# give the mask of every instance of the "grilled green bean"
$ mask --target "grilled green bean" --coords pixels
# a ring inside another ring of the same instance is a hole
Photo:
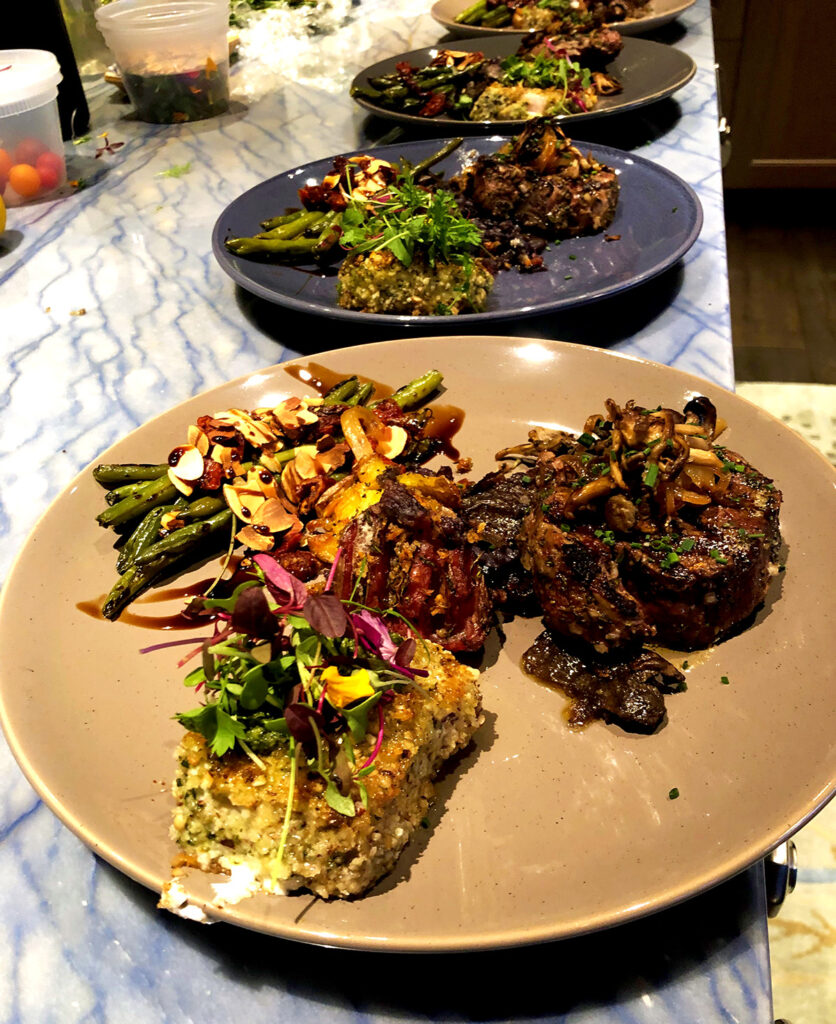
[[[359,386],[359,380],[357,376],[351,376],[340,381],[331,387],[324,395],[322,403],[324,405],[338,404],[343,403],[353,396]]]
[[[197,521],[172,532],[136,556],[135,563],[138,567],[153,564],[162,558],[170,558],[179,556],[194,548],[198,543],[227,526],[231,521],[233,513],[228,508],[208,518]]]
[[[444,377],[439,370],[431,370],[403,386],[389,396],[389,400],[396,402],[402,409],[411,409],[425,402],[430,395],[440,387]],[[373,407],[379,403],[373,403]]]
[[[125,525],[145,515],[154,507],[171,502],[177,495],[177,490],[166,475],[154,480],[150,480],[137,492],[124,498],[116,504],[109,507],[97,516],[97,522],[104,527],[117,527]]]
[[[278,227],[292,222],[304,214],[306,210],[299,210],[288,214],[274,217],[261,222],[260,225],[263,230],[268,231]]]
[[[100,464],[93,469],[93,476],[95,480],[104,486],[111,487],[133,483],[143,482],[156,479],[167,473],[168,464]]]
[[[295,238],[301,235],[310,228],[316,227],[325,217],[325,213],[318,211],[306,211],[289,222],[258,234],[256,238],[282,239],[287,240]]]

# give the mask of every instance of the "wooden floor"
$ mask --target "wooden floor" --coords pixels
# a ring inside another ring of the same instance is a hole
[[[746,191],[726,191],[725,199],[731,309],[736,377],[738,381],[783,381],[836,384],[836,192],[747,190]]]

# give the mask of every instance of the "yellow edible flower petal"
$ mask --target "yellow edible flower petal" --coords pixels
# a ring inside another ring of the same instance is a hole
[[[321,680],[326,686],[326,698],[333,707],[342,708],[357,700],[373,695],[375,691],[371,684],[367,670],[361,668],[354,671],[348,676],[341,676],[336,666],[327,666],[321,674]]]

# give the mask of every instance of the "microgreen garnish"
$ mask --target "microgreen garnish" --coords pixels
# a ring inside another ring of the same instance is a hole
[[[183,726],[204,736],[213,755],[221,757],[238,747],[261,767],[260,757],[283,746],[295,767],[296,763],[323,779],[323,797],[334,810],[349,817],[356,813],[356,800],[365,805],[367,794],[362,779],[374,770],[384,734],[383,698],[427,672],[411,666],[417,644],[411,636],[395,638],[379,614],[352,601],[343,601],[329,590],[315,595],[268,554],[254,555],[252,577],[239,584],[228,598],[201,598],[196,603],[217,616],[214,634],[202,643],[202,664],[188,674],[184,683],[205,695],[203,705],[175,716]],[[355,745],[365,741],[370,731],[376,738],[371,752],[360,766],[355,759]]]
[[[559,102],[552,102],[548,108],[551,114],[570,113],[587,110],[582,93],[591,87],[591,74],[590,70],[568,60],[564,57],[555,57],[541,52],[532,59],[524,59],[515,55],[511,55],[502,61],[503,82],[509,84],[521,84],[530,88],[546,88],[561,91],[563,95]]]
[[[403,174],[382,193],[371,196],[353,197],[343,214],[341,244],[354,251],[363,252],[388,250],[405,266],[411,266],[417,250],[423,251],[432,267],[438,262],[457,262],[466,267],[472,265],[473,255],[482,242],[482,235],[479,229],[461,214],[452,194],[442,189],[430,193],[416,185],[409,174]]]
[[[160,177],[175,178],[179,178],[191,171],[192,167],[192,162],[190,161],[186,163],[178,165],[174,165],[158,173],[156,176]]]

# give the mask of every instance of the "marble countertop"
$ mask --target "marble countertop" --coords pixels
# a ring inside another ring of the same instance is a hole
[[[138,123],[109,87],[91,88],[91,140],[67,147],[71,176],[87,185],[60,198],[10,211],[8,229],[0,244],[0,304],[4,326],[0,368],[3,412],[0,576],[4,576],[38,514],[89,460],[140,422],[205,388],[292,356],[397,335],[282,310],[238,290],[216,265],[208,241],[218,213],[241,192],[282,169],[393,137],[391,124],[370,117],[350,102],[346,86],[359,69],[383,57],[438,41],[444,32],[426,13],[427,0],[364,0],[359,7],[337,0],[327,16],[304,10],[275,12],[268,37],[244,30],[228,116],[178,127]],[[772,1020],[765,910],[759,866],[694,901],[633,925],[562,944],[473,956],[388,958],[301,946],[220,926],[200,927],[157,912],[153,896],[98,859],[40,803],[4,746],[0,743],[0,927],[5,955],[0,961],[0,1021],[188,1021],[218,1017],[259,1021],[525,1020],[559,1022],[613,1021],[766,1024]],[[733,374],[709,1],[702,0],[656,37],[693,55],[698,74],[681,94],[632,115],[592,123],[583,139],[630,149],[675,171],[697,190],[705,212],[703,233],[681,265],[633,291],[575,312],[501,324],[497,333],[578,341],[671,364],[732,388]],[[119,147],[95,157],[104,130]]]

